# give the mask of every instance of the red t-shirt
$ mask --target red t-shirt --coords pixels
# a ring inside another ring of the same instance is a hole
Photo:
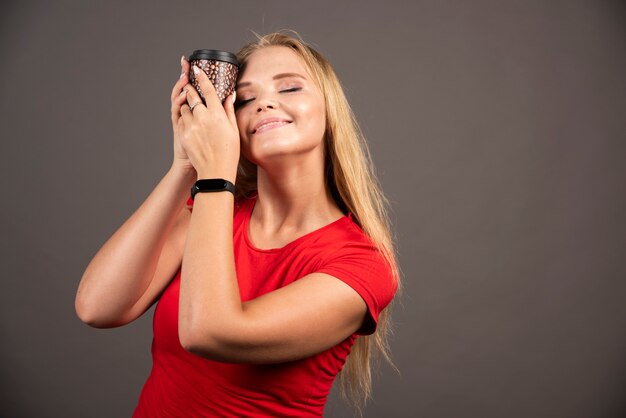
[[[162,294],[155,310],[153,324],[154,336],[152,346],[153,368],[144,386],[133,417],[321,417],[334,379],[343,366],[357,335],[366,335],[374,332],[380,311],[391,301],[398,288],[389,267],[364,233],[353,221],[351,214],[297,239],[282,248],[272,249],[258,249],[249,241],[248,224],[257,196],[237,201],[235,205],[233,230],[236,271],[242,301],[250,300],[284,286],[313,272],[323,272],[336,277],[351,286],[365,301],[369,311],[367,320],[361,329],[336,346],[309,358],[278,364],[258,365],[225,363],[209,360],[185,351],[180,344],[178,336],[178,320],[180,269]],[[187,202],[191,210],[192,200]]]

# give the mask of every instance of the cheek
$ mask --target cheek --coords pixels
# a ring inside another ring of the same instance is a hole
[[[236,111],[235,114],[236,119],[238,127],[241,136],[243,126],[244,126],[245,121],[241,111]]]
[[[312,101],[310,102],[302,103],[298,105],[298,112],[301,116],[306,126],[313,131],[315,136],[322,136],[325,131],[326,120],[324,103],[319,101]]]
[[[240,113],[236,113],[236,119],[239,132],[240,146],[241,153],[247,158],[249,158],[247,151],[249,140],[248,136],[245,129],[248,119],[244,117]]]
[[[247,134],[245,129],[249,122],[249,117],[245,117],[241,111],[236,113],[236,118],[240,139],[242,142],[247,140]]]

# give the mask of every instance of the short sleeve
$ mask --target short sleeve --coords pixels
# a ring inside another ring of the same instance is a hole
[[[193,207],[194,201],[191,197],[191,196],[187,199],[185,207],[190,211],[192,211]]]
[[[379,314],[392,300],[397,290],[397,281],[389,264],[373,244],[356,242],[351,242],[337,250],[333,250],[332,254],[325,260],[317,271],[331,275],[341,280],[353,288],[364,300],[368,308],[368,313],[362,327],[356,333],[360,335],[370,335],[376,330]]]

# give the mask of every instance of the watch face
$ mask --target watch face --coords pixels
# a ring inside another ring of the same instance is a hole
[[[191,194],[192,200],[197,192],[210,192],[229,191],[235,194],[235,185],[224,179],[202,179],[195,182],[191,190]]]
[[[223,179],[201,179],[203,180],[198,180],[195,184],[198,190],[201,191],[222,190],[226,189],[227,185]]]

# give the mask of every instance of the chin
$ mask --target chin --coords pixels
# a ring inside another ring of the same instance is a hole
[[[323,150],[320,146],[323,142],[318,141],[305,143],[291,139],[279,138],[274,138],[254,145],[243,155],[250,161],[257,165],[262,166],[266,163],[275,163],[277,159],[301,158],[305,154],[315,153],[317,149]]]

